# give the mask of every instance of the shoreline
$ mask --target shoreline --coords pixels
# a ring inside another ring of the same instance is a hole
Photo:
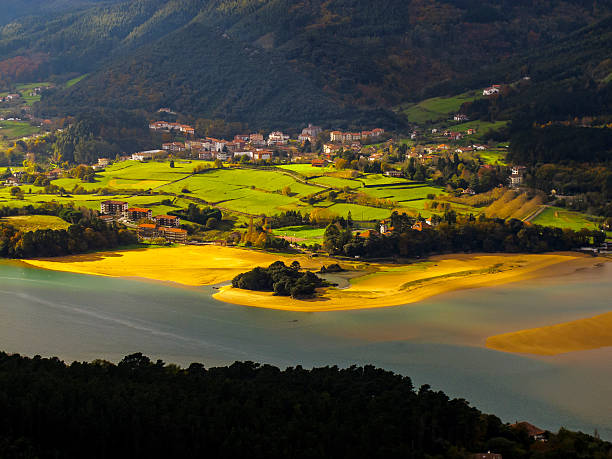
[[[489,349],[509,353],[532,354],[542,356],[552,356],[574,352],[592,350],[612,346],[612,311],[591,317],[534,328],[527,329],[491,336],[486,339],[485,346]]]
[[[411,265],[384,265],[393,270],[408,268],[404,271],[386,271],[382,269],[353,279],[350,287],[341,289],[329,288],[320,290],[316,299],[296,300],[286,297],[278,297],[269,292],[261,292],[236,289],[229,286],[223,287],[212,297],[220,301],[243,306],[298,312],[314,312],[341,311],[410,305],[438,295],[466,289],[481,288],[541,278],[550,278],[568,275],[580,270],[593,267],[601,263],[590,257],[555,253],[546,255],[504,254],[462,254],[439,256]]]
[[[159,248],[86,254],[49,259],[20,260],[30,267],[82,274],[162,282],[175,288],[186,287],[216,286],[230,281],[236,275],[259,266],[266,266],[279,259],[288,264],[296,259],[304,269],[315,270],[331,263],[339,263],[349,272],[345,273],[349,287],[320,289],[316,298],[303,300],[275,296],[270,292],[245,291],[224,286],[211,296],[216,300],[236,305],[299,312],[317,312],[351,310],[408,305],[438,295],[464,289],[479,288],[535,279],[568,275],[580,270],[591,268],[608,260],[571,252],[540,254],[460,254],[438,255],[410,264],[398,264],[361,261],[344,261],[326,257],[311,258],[303,254],[295,255],[275,254],[240,248],[213,246],[181,246],[173,248]]]

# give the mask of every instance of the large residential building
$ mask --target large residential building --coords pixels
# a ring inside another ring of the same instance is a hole
[[[187,231],[183,229],[171,227],[159,227],[158,229],[159,233],[169,241],[179,243],[187,243]]]
[[[168,151],[176,152],[185,151],[186,147],[184,146],[186,145],[181,142],[169,142],[171,143],[166,143],[162,144],[162,149]]]
[[[290,138],[290,136],[283,133],[279,131],[274,131],[269,134],[268,139],[268,145],[283,145],[287,143]]]
[[[252,157],[255,160],[269,160],[272,158],[273,152],[269,150],[259,149],[258,149],[253,152]]]
[[[141,208],[134,207],[128,208],[125,213],[128,220],[133,221],[138,221],[142,219],[152,219],[152,210],[147,208]]]
[[[157,121],[150,124],[149,127],[152,130],[157,130],[170,131],[175,130],[187,135],[191,136],[195,135],[195,129],[189,125],[185,125],[178,123],[169,122],[163,121]]]
[[[169,227],[179,227],[180,225],[180,220],[178,217],[169,215],[159,215],[154,217],[153,218],[153,219],[156,223],[158,226]]]
[[[132,160],[137,161],[143,161],[152,159],[158,155],[166,153],[163,151],[165,150],[148,150],[150,151],[145,151],[132,154]]]
[[[124,201],[106,200],[108,201],[102,201],[100,205],[100,210],[101,214],[106,215],[111,215],[120,216],[124,214],[128,209],[128,203]]]
[[[354,141],[365,140],[369,138],[375,138],[379,137],[384,133],[384,129],[377,128],[370,131],[363,131],[355,133],[351,132],[332,131],[330,134],[330,140],[333,142],[338,142],[349,143]]]
[[[309,124],[308,127],[304,128],[298,138],[299,142],[304,142],[308,141],[313,144],[316,140],[316,137],[322,132],[322,128],[317,126],[313,126],[312,124]]]
[[[338,151],[342,150],[342,146],[340,146],[333,144],[324,144],[323,148],[323,152],[326,154],[332,154]]]
[[[265,142],[264,137],[262,134],[254,133],[249,135],[249,140],[253,146],[265,146],[266,144],[266,140]]]
[[[322,128],[311,124],[309,124],[307,128],[302,129],[302,134],[307,135],[314,137],[318,136],[322,131]]]
[[[138,227],[138,236],[141,238],[153,238],[162,237],[171,242],[180,243],[187,243],[187,231],[183,229],[172,227],[159,226],[155,224],[140,224]]]
[[[141,238],[153,238],[158,236],[157,225],[153,224],[142,224],[138,225],[138,236]]]
[[[224,146],[225,147],[227,142],[224,140],[217,139],[213,138],[207,138],[206,141],[210,144],[210,148],[208,148],[212,151],[220,152],[224,150]]]

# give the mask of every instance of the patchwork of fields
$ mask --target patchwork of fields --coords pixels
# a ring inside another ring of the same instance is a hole
[[[92,209],[99,209],[101,201],[110,199],[125,200],[132,206],[151,208],[156,215],[187,207],[191,203],[216,206],[244,223],[252,216],[274,215],[286,210],[296,210],[306,215],[320,208],[327,217],[335,215],[347,217],[350,212],[354,221],[371,222],[387,218],[394,210],[427,217],[440,212],[430,210],[429,202],[447,195],[443,189],[430,184],[389,177],[379,174],[363,174],[353,177],[349,171],[337,171],[333,168],[316,168],[309,165],[289,165],[266,169],[229,167],[221,169],[212,169],[193,175],[194,167],[212,165],[203,161],[176,161],[174,169],[166,162],[141,162],[127,161],[112,165],[102,172],[97,173],[93,183],[85,183],[78,179],[63,178],[51,182],[67,191],[65,195],[45,194],[43,188],[32,185],[22,185],[23,199],[15,199],[10,193],[10,187],[0,188],[0,206],[20,207],[48,202],[70,203]],[[581,214],[549,207],[534,219],[532,223],[575,229],[586,228],[595,229],[598,223]],[[291,227],[275,230],[276,234],[308,243],[321,242],[322,230],[308,227]],[[332,189],[340,193],[348,188],[357,199],[350,202],[335,202],[328,198],[309,204],[309,197],[328,194]],[[452,208],[461,213],[479,214],[484,210],[464,203],[451,202]],[[25,221],[24,225],[53,228],[57,221]],[[77,188],[86,190],[85,194],[72,194]]]

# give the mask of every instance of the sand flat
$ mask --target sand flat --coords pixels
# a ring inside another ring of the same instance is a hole
[[[548,356],[571,352],[595,349],[607,346],[612,346],[612,312],[607,313],[588,318],[542,327],[518,331],[489,337],[486,341],[486,347],[505,352],[534,354]]]
[[[284,310],[313,312],[318,311],[347,310],[404,305],[417,302],[435,295],[461,289],[496,285],[544,276],[562,275],[596,263],[594,258],[575,253],[556,253],[552,254],[458,254],[432,257],[424,261],[408,264],[367,263],[360,261],[339,261],[344,268],[352,270],[349,288],[322,288],[316,299],[308,300],[295,300],[285,297],[277,297],[265,292],[256,292],[224,287],[213,297],[218,300],[239,305]],[[157,248],[76,255],[65,257],[23,261],[32,266],[47,269],[85,274],[118,277],[131,277],[173,282],[181,285],[194,286],[212,285],[230,281],[236,275],[259,266],[266,266],[279,259],[288,264],[296,260],[306,269],[317,270],[323,265],[338,262],[334,259],[325,257],[311,258],[305,255],[286,255],[231,247],[209,246],[181,246],[170,248]]]
[[[371,268],[377,271],[351,281],[351,287],[344,289],[322,289],[317,298],[308,300],[296,300],[285,297],[277,297],[267,292],[256,292],[224,287],[213,297],[218,300],[239,305],[283,310],[311,312],[349,310],[405,305],[417,302],[436,295],[456,290],[496,285],[540,277],[568,274],[582,268],[596,264],[592,258],[576,254],[564,254],[533,255],[499,254],[455,255],[432,257],[426,262],[403,266],[393,265],[372,264]]]
[[[331,262],[323,257],[312,260],[305,256],[283,257],[267,252],[208,245],[206,246],[183,246],[168,248],[157,248],[94,253],[54,258],[23,260],[27,264],[39,268],[84,274],[117,277],[134,277],[160,281],[167,281],[189,286],[213,285],[230,280],[238,274],[252,269],[258,266],[266,266],[279,259],[283,259],[287,263],[297,260],[305,267],[318,269],[322,265]]]

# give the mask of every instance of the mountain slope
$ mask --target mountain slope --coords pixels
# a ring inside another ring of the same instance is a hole
[[[386,0],[375,5],[365,0],[317,0],[299,1],[277,0],[136,0],[100,4],[46,21],[29,17],[5,26],[0,33],[0,59],[38,58],[42,63],[27,75],[3,75],[0,61],[0,82],[74,72],[93,74],[74,88],[46,97],[39,113],[76,112],[82,105],[115,106],[151,111],[164,104],[192,115],[263,124],[349,119],[351,125],[372,124],[380,117],[395,124],[389,109],[404,101],[417,99],[426,94],[450,91],[463,81],[484,81],[495,75],[482,72],[556,42],[612,12],[612,1],[482,0]]]

